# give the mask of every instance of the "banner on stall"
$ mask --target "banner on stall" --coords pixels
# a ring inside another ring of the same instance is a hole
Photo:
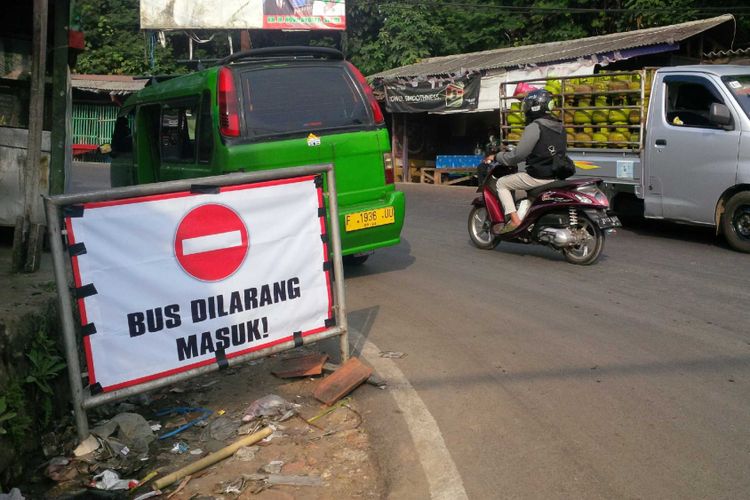
[[[455,110],[473,110],[477,108],[480,88],[480,75],[470,75],[464,77],[443,81],[432,81],[428,80],[415,82],[388,82],[384,84],[387,111],[393,113],[404,113],[437,112]]]
[[[314,30],[346,30],[345,0],[205,0],[198,2],[191,0],[141,0],[140,19],[141,29],[165,30],[174,29],[285,29]]]
[[[321,179],[320,175],[222,187],[198,186],[190,191],[83,204],[65,207],[65,221],[75,283],[91,392],[119,389],[213,363],[227,365],[227,359],[292,340],[296,341],[334,326],[329,254]]]

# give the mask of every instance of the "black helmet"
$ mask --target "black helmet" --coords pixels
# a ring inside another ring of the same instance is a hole
[[[529,92],[524,98],[522,102],[521,108],[525,115],[527,124],[536,119],[549,114],[554,108],[554,100],[552,95],[549,91],[542,89],[536,89]]]

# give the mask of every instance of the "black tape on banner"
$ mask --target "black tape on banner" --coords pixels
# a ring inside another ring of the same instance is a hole
[[[83,205],[78,204],[76,205],[68,205],[63,208],[63,215],[66,217],[75,218],[79,217],[83,217],[84,209]]]
[[[323,185],[323,181],[322,176],[316,174],[314,182],[316,187],[317,188],[321,188]]]
[[[68,247],[68,250],[70,257],[76,257],[87,253],[87,250],[83,242],[78,242]]]
[[[293,333],[294,344],[294,348],[303,346],[303,339],[301,330]]]
[[[326,319],[324,323],[325,325],[325,327],[329,328],[333,326],[336,326],[336,320],[335,315],[332,315],[331,318]]]
[[[75,289],[74,293],[76,298],[79,299],[85,298],[94,295],[98,293],[93,283],[88,284],[83,286]]]
[[[97,333],[97,330],[94,323],[90,323],[86,324],[81,327],[81,332],[82,336],[89,336],[94,334]]]
[[[222,370],[228,368],[229,366],[224,349],[220,349],[215,351],[217,365],[219,366],[219,370]]]
[[[325,217],[327,213],[326,207],[324,206],[318,208],[318,217]]]
[[[323,270],[326,271],[330,271],[333,269],[333,265],[332,261],[324,261],[323,266]]]
[[[328,244],[329,242],[329,238],[327,234],[321,234],[321,239],[324,244]]]
[[[191,194],[220,194],[220,186],[210,185],[193,184],[190,188]]]
[[[90,392],[92,395],[96,395],[103,392],[103,389],[100,383],[96,383],[90,386]]]

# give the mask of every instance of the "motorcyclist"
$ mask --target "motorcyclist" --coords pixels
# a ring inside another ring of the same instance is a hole
[[[518,215],[511,190],[527,190],[539,187],[554,181],[555,177],[552,171],[552,157],[556,154],[566,152],[566,134],[562,123],[550,113],[554,108],[554,99],[551,93],[543,89],[536,89],[529,92],[523,100],[521,108],[525,116],[526,126],[517,147],[511,151],[500,152],[486,157],[487,162],[493,160],[505,165],[514,166],[525,160],[526,166],[525,171],[500,177],[497,182],[498,195],[508,222],[501,228],[493,228],[493,232],[502,234],[515,230],[521,223],[524,214]]]

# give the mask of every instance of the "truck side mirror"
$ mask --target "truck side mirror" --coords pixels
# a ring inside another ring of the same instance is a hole
[[[712,103],[710,108],[709,117],[709,121],[713,124],[725,127],[732,123],[732,118],[729,109],[726,105],[719,103]]]

